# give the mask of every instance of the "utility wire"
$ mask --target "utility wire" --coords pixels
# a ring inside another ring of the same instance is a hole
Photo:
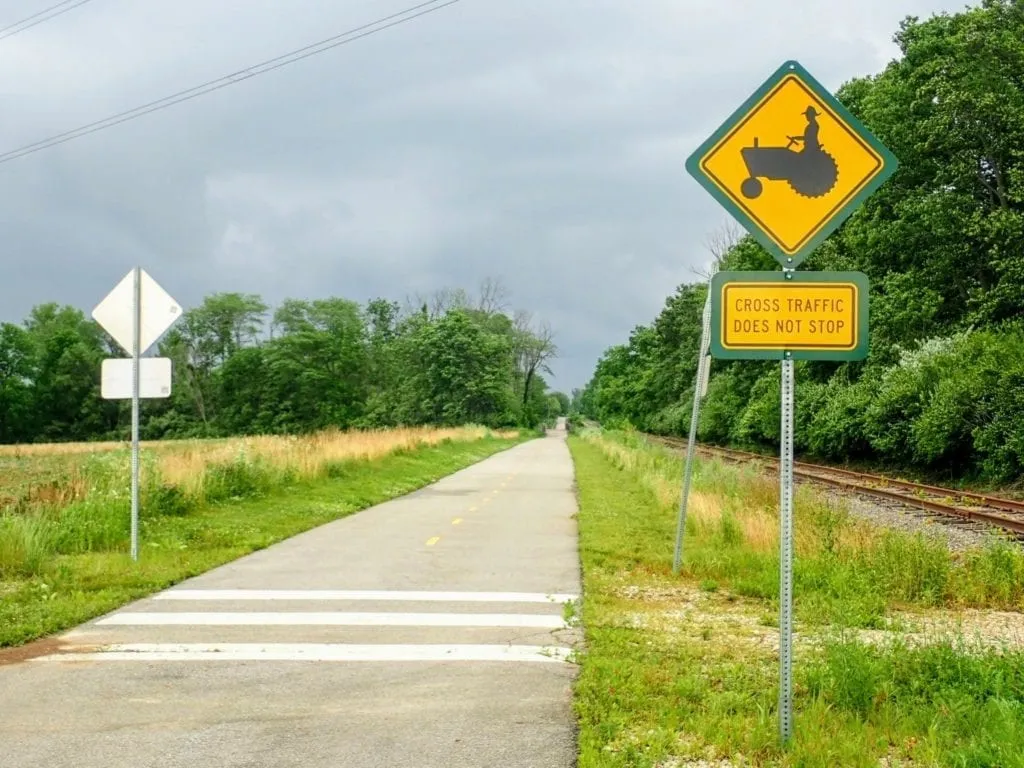
[[[134,108],[1,154],[0,164],[91,134],[198,97],[288,65],[421,17],[457,3],[462,0],[429,0],[399,12],[235,72]]]
[[[0,41],[64,14],[91,1],[92,0],[64,0],[37,13],[0,29]]]

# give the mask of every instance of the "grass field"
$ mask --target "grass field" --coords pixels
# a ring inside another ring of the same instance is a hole
[[[525,439],[516,432],[495,434],[481,428],[400,430],[350,433],[330,432],[303,438],[257,438],[222,441],[192,441],[150,445],[145,449],[140,520],[140,563],[134,563],[128,555],[130,529],[129,456],[122,446],[38,447],[0,451],[0,485],[6,494],[0,517],[0,647],[16,645],[74,625],[157,590],[305,530],[423,486]]]
[[[1009,543],[959,555],[926,538],[876,530],[804,487],[797,492],[795,586],[795,740],[788,753],[779,749],[777,731],[778,491],[776,481],[745,469],[705,461],[697,465],[686,534],[685,565],[679,578],[671,573],[681,467],[679,457],[628,435],[590,433],[571,438],[579,488],[586,644],[576,688],[582,766],[621,766],[657,768],[756,766],[954,766],[965,768],[1024,766],[1024,600],[1024,555]]]
[[[328,431],[304,437],[264,436],[208,440],[179,440],[141,443],[143,481],[150,489],[163,485],[174,485],[196,501],[205,500],[212,474],[207,469],[243,463],[255,466],[270,476],[278,475],[286,479],[314,479],[322,475],[327,467],[339,462],[376,458],[393,452],[450,440],[478,439],[488,434],[487,429],[471,428],[416,428],[354,432]],[[0,511],[14,513],[81,500],[109,480],[112,485],[124,484],[121,469],[127,467],[129,446],[124,443],[98,442],[27,445],[0,445]]]

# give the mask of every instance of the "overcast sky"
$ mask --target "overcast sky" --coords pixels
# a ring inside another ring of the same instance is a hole
[[[554,384],[565,390],[585,384],[600,353],[655,317],[667,296],[708,260],[705,241],[728,217],[685,172],[684,160],[781,62],[794,57],[832,90],[851,78],[876,72],[898,53],[891,39],[902,17],[963,8],[964,4],[933,0],[463,0],[450,8],[192,101],[0,166],[0,225],[4,252],[0,280],[0,321],[21,322],[33,305],[56,300],[88,311],[138,262],[188,309],[212,291],[256,292],[273,305],[288,297],[402,298],[448,286],[472,289],[485,277],[502,278],[515,306],[531,310],[554,326],[560,349]],[[95,0],[58,18],[0,41],[0,153],[218,77],[411,6],[412,0]],[[52,5],[55,0],[9,0],[0,6],[0,28]]]

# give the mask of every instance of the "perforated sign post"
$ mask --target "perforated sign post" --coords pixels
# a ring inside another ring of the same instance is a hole
[[[698,354],[698,365],[696,374],[687,452],[684,458],[684,471],[680,502],[673,568],[673,573],[678,573],[682,562],[684,536],[689,492],[692,480],[692,471],[701,400],[706,396],[710,373],[710,358],[712,302],[712,282],[709,283],[703,314],[702,332]]]
[[[141,268],[136,267],[126,275],[93,311],[92,316],[131,357],[127,359],[108,359],[103,362],[101,394],[106,399],[132,399],[131,500],[131,555],[134,561],[138,559],[139,477],[139,414],[141,397],[153,398],[168,397],[171,391],[171,361],[166,358],[140,358],[181,315],[181,307]]]
[[[780,672],[779,717],[781,741],[787,745],[792,738],[792,621],[794,360],[858,360],[868,355],[868,279],[857,272],[795,272],[796,268],[899,168],[892,153],[796,61],[787,61],[686,160],[689,173],[745,227],[783,267],[782,272],[726,272],[715,275],[711,287],[711,356],[723,359],[777,359],[781,361],[780,534]]]

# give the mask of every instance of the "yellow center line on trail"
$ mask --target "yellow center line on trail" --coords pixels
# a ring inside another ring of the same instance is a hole
[[[437,536],[427,539],[426,546],[430,547],[433,546],[440,541],[441,536]]]
[[[456,518],[452,521],[452,525],[458,526],[462,522],[463,522],[462,518]]]

